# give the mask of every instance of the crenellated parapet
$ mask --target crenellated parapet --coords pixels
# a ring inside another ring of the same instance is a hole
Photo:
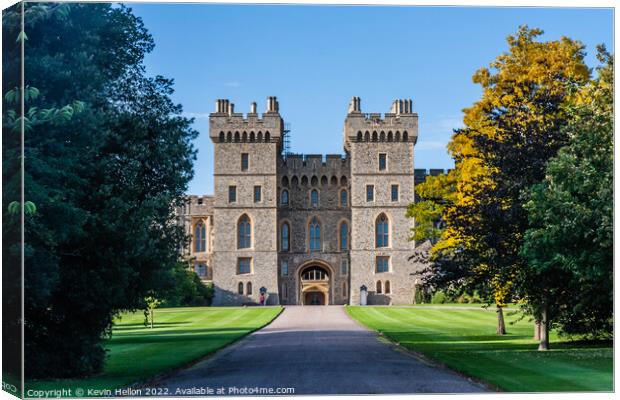
[[[340,170],[349,168],[350,162],[348,157],[337,154],[330,154],[326,155],[316,154],[309,154],[305,155],[298,154],[294,155],[289,155],[285,158],[280,158],[278,161],[278,168],[302,172],[311,172],[320,169],[335,169]]]
[[[389,111],[383,115],[380,113],[363,113],[361,109],[361,99],[358,97],[353,97],[349,107],[349,111],[345,120],[344,135],[344,139],[345,149],[350,150],[350,142],[391,142],[400,143],[407,142],[416,143],[418,134],[418,114],[413,112],[413,103],[411,99],[400,99],[394,100]]]
[[[266,110],[262,115],[258,114],[256,102],[252,102],[250,106],[250,112],[246,114],[235,112],[235,105],[227,99],[217,99],[215,105],[215,112],[211,113],[209,117],[210,127],[210,136],[213,142],[221,143],[228,142],[249,142],[253,143],[274,142],[279,142],[283,132],[283,122],[279,112],[279,104],[275,96],[270,96],[267,100],[267,105]]]

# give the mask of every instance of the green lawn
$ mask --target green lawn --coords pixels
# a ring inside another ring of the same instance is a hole
[[[495,334],[496,314],[493,310],[445,309],[417,307],[347,307],[348,313],[355,319],[372,329],[382,332],[389,339],[465,374],[482,380],[505,391],[533,392],[560,391],[613,391],[613,349],[611,343],[577,343],[559,339],[555,333],[551,333],[551,351],[537,352],[537,343],[533,339],[533,323],[524,319],[513,325],[508,323],[519,319],[506,311],[507,335],[499,336]]]
[[[106,347],[110,352],[104,371],[100,375],[81,380],[34,381],[26,382],[26,390],[33,389],[75,388],[114,389],[169,371],[207,355],[262,327],[270,322],[282,311],[281,307],[242,307],[218,308],[197,307],[191,308],[157,309],[155,316],[155,326],[153,330],[143,325],[144,317],[143,313],[125,314],[115,325],[112,338],[106,341]]]

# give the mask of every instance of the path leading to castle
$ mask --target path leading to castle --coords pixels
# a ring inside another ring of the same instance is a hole
[[[193,391],[223,388],[227,394],[242,394],[246,390],[256,388],[294,388],[294,394],[380,394],[403,393],[449,393],[484,392],[485,388],[449,370],[429,365],[414,356],[379,338],[376,333],[363,328],[349,317],[342,306],[287,306],[281,315],[269,325],[207,359],[158,382],[158,386],[168,387],[168,395],[182,394],[191,395]]]

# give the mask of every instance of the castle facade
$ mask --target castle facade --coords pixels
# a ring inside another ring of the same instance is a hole
[[[236,112],[230,100],[217,100],[215,112],[210,115],[210,137],[214,146],[214,194],[210,196],[188,196],[184,205],[178,210],[179,220],[192,240],[183,253],[202,280],[213,282],[215,289],[214,305],[236,305],[260,302],[261,290],[266,293],[266,304],[359,304],[365,288],[368,304],[412,304],[416,285],[415,273],[424,267],[411,259],[416,244],[409,240],[413,221],[405,216],[407,205],[414,201],[414,148],[418,135],[418,115],[412,111],[412,100],[394,100],[389,113],[362,113],[360,98],[353,97],[344,124],[344,155],[292,155],[285,152],[286,131],[276,97],[268,97],[266,112],[259,116],[254,102],[247,116]]]

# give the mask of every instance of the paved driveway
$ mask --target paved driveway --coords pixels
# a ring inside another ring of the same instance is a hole
[[[226,394],[252,394],[243,388],[294,388],[294,394],[379,394],[402,393],[457,393],[486,391],[483,387],[446,369],[429,366],[415,357],[380,339],[375,333],[360,326],[348,316],[342,306],[288,306],[280,316],[269,325],[207,359],[160,382],[160,386],[167,387],[170,395],[179,394],[178,389],[207,388],[216,389],[224,386]],[[199,392],[183,391],[183,395],[204,394]],[[230,388],[239,388],[241,392]]]

